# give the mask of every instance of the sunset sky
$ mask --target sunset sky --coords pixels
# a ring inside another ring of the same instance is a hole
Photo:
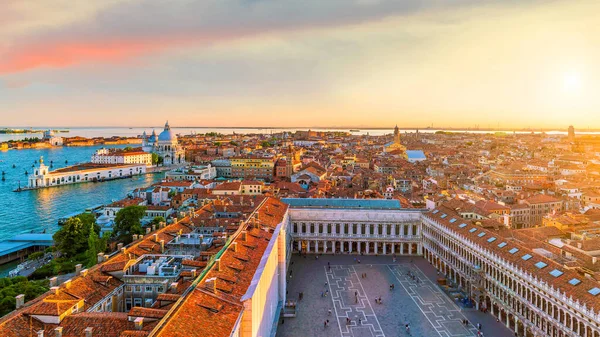
[[[511,127],[566,128],[570,123],[579,128],[600,128],[600,0],[537,1],[519,0],[187,0],[2,0],[0,6],[0,126],[137,126],[162,125],[167,118],[172,126],[256,126],[387,127],[397,124],[404,127]]]

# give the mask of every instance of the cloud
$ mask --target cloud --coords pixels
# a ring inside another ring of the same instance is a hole
[[[29,29],[25,35],[8,35],[3,49],[0,45],[0,74],[18,73],[42,67],[61,68],[88,62],[116,62],[145,55],[158,53],[174,48],[184,48],[190,45],[199,46],[286,32],[349,25],[381,20],[390,16],[410,14],[426,8],[469,4],[474,0],[462,0],[440,5],[438,1],[407,0],[403,1],[389,0],[358,0],[351,2],[344,0],[306,0],[302,1],[286,0],[202,0],[177,2],[165,1],[111,0],[105,6],[79,9],[82,19],[58,17],[49,25],[38,25],[39,29]],[[24,9],[13,5],[12,10],[17,17],[21,10],[29,17],[37,18],[34,6],[29,6]],[[39,6],[39,11],[47,11],[49,1],[64,5],[64,0],[48,0],[44,6]]]

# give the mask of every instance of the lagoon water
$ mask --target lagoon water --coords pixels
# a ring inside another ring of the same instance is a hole
[[[93,147],[66,147],[50,149],[32,149],[0,151],[0,173],[5,171],[5,181],[0,181],[0,241],[7,239],[17,234],[44,231],[51,233],[58,229],[57,221],[61,217],[78,212],[83,212],[86,208],[124,198],[131,191],[136,188],[146,186],[160,180],[165,174],[151,174],[139,176],[129,179],[122,179],[98,183],[83,183],[22,192],[12,192],[20,185],[27,186],[27,176],[24,171],[31,173],[33,163],[43,155],[45,164],[50,165],[51,161],[54,169],[83,162],[88,162],[91,156],[99,146]],[[106,146],[110,147],[124,147],[122,146]]]

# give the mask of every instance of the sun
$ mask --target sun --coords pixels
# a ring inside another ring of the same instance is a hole
[[[574,94],[579,94],[582,89],[582,78],[580,73],[575,71],[570,71],[572,72],[567,72],[563,74],[562,83],[563,91],[567,93]]]

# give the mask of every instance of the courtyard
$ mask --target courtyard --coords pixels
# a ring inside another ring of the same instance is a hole
[[[509,337],[515,334],[489,314],[485,314],[474,309],[463,309],[456,305],[435,283],[436,271],[427,261],[420,257],[398,257],[394,263],[392,256],[319,255],[317,260],[315,255],[302,256],[293,255],[288,272],[287,300],[297,301],[297,317],[280,319],[276,336],[285,337],[381,337],[385,336],[448,337],[477,336],[476,324],[482,324],[482,333],[487,337]],[[410,331],[405,330],[406,323],[410,325]],[[462,324],[466,318],[470,324]],[[303,293],[302,300],[299,299],[299,293]],[[329,320],[329,324],[325,327],[325,320]],[[389,288],[393,283],[394,289]]]

